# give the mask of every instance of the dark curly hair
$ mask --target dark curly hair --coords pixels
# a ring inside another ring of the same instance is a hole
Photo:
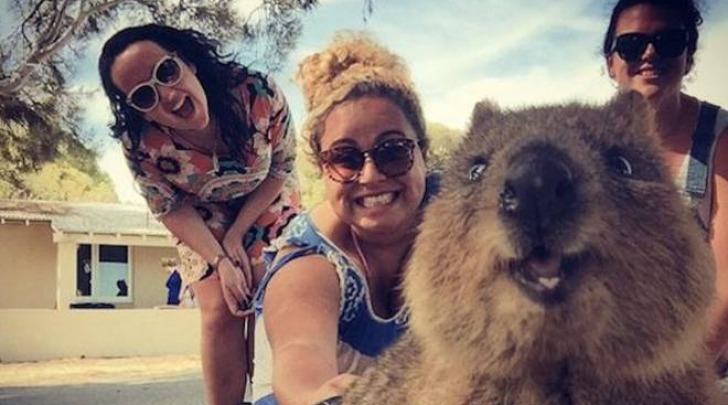
[[[242,151],[248,149],[252,133],[247,126],[245,112],[232,90],[242,83],[248,73],[246,67],[236,62],[224,60],[231,55],[219,53],[220,43],[195,30],[175,28],[157,24],[147,24],[123,29],[107,40],[103,47],[98,63],[98,70],[104,90],[110,101],[115,120],[111,126],[113,138],[120,138],[125,132],[132,142],[132,151],[138,147],[142,133],[149,124],[139,111],[126,104],[126,95],[111,80],[111,67],[117,56],[132,44],[140,41],[149,40],[170,52],[174,52],[187,63],[193,64],[197,69],[197,77],[206,93],[210,114],[218,120],[222,139],[236,157],[242,157]]]
[[[697,49],[697,44],[699,36],[698,27],[702,24],[703,19],[696,3],[692,0],[619,0],[612,9],[609,25],[606,31],[602,47],[602,52],[605,57],[609,56],[613,50],[617,22],[622,12],[626,9],[636,5],[643,4],[651,5],[673,11],[681,20],[683,25],[689,36],[687,51],[688,56],[692,58]]]

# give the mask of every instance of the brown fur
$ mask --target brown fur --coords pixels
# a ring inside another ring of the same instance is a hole
[[[646,113],[641,102],[627,94],[602,108],[574,104],[503,112],[485,102],[475,107],[470,132],[454,156],[439,197],[429,205],[405,280],[405,297],[411,312],[411,330],[346,393],[344,404],[452,404],[545,405],[670,404],[678,405],[722,403],[702,345],[707,307],[712,297],[714,274],[711,249],[674,187],[642,120]],[[555,156],[569,168],[572,186],[569,212],[557,214],[534,233],[504,214],[502,195],[508,175],[523,152],[535,148]],[[540,246],[562,258],[562,269],[569,267],[555,295],[534,295],[513,276]],[[626,158],[634,171],[627,177],[614,171],[616,155]],[[468,177],[481,162],[485,168],[480,177]]]

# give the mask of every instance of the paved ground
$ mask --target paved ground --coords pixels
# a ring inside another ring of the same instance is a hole
[[[114,405],[202,405],[204,401],[203,389],[198,356],[166,356],[162,357],[106,359],[68,359],[43,362],[19,363],[0,363],[0,405],[76,405],[91,404]]]

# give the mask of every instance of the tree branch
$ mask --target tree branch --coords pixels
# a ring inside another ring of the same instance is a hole
[[[35,14],[40,11],[41,6],[48,0],[40,0],[36,5],[31,11],[28,15],[23,21],[20,26],[21,33],[24,39],[30,44],[33,42],[28,38],[28,37],[25,32],[25,28],[26,24],[30,21],[34,14]]]
[[[0,97],[13,97],[24,85],[31,75],[33,71],[61,48],[66,45],[80,27],[84,25],[90,16],[129,0],[109,0],[109,1],[97,4],[86,10],[83,9],[83,3],[79,8],[78,14],[68,28],[63,32],[56,36],[57,39],[53,40],[41,47],[32,51],[19,65],[19,67],[9,74],[6,79],[0,80]]]
[[[73,0],[64,0],[61,5],[59,9],[54,12],[54,16],[45,32],[40,33],[37,43],[40,44],[48,43],[54,41],[54,39],[58,37],[59,33],[63,26],[65,14],[69,4]],[[78,9],[83,9],[84,0],[81,0],[81,4]]]

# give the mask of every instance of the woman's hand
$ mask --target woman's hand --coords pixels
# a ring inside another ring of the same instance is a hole
[[[323,384],[312,396],[312,404],[317,404],[329,398],[342,395],[351,384],[356,380],[358,376],[348,373],[343,373],[332,378]]]
[[[241,317],[247,317],[252,311],[252,307],[251,303],[252,297],[250,279],[250,272],[246,278],[244,270],[234,265],[230,258],[226,257],[220,261],[217,267],[218,276],[220,281],[223,297],[230,311],[234,316]]]
[[[226,233],[222,241],[222,246],[227,255],[232,261],[234,265],[242,270],[247,283],[251,290],[253,286],[252,267],[248,255],[243,246],[243,239],[245,232],[237,227],[233,225]]]
[[[247,278],[251,274],[250,269],[250,265],[247,253],[243,246],[243,238],[246,231],[235,226],[231,226],[227,231],[222,241],[222,246],[227,255],[233,262],[236,266],[242,268],[247,274]]]

